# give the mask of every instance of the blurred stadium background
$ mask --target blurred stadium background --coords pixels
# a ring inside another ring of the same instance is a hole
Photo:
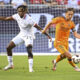
[[[59,80],[69,80],[67,79],[74,80],[80,80],[80,73],[74,71],[74,69],[68,64],[66,59],[59,63],[57,71],[53,72],[52,69],[53,64],[52,66],[51,60],[56,58],[56,56],[34,56],[34,67],[33,67],[35,72],[31,73],[28,72],[28,58],[25,57],[27,56],[13,56],[14,58],[14,62],[15,68],[13,70],[3,71],[4,66],[6,66],[8,64],[6,56],[0,56],[0,80],[23,80],[21,79],[26,80],[45,80],[43,79],[50,80],[54,80],[52,79]],[[77,32],[80,33],[80,6],[63,5],[59,5],[51,6],[40,4],[28,4],[29,12],[29,13],[36,22],[43,28],[47,25],[49,21],[51,21],[52,18],[59,16],[63,16],[65,15],[64,13],[66,9],[67,8],[71,6],[71,7],[75,7],[75,13],[72,20],[75,22]],[[34,28],[34,31],[36,38],[34,41],[33,49],[33,53],[36,55],[54,55],[55,53],[58,54],[57,50],[54,48],[53,44],[55,37],[55,28],[51,27],[48,32],[52,36],[53,40],[53,42],[49,42],[49,41],[45,35],[43,35],[38,31]],[[0,21],[0,55],[2,55],[6,54],[6,47],[12,38],[16,36],[19,32],[19,29],[17,23],[14,21]],[[75,53],[80,53],[80,40],[73,37],[72,31],[69,40],[69,48],[70,52]],[[12,9],[14,8],[10,5],[5,5],[1,6],[0,4],[0,16],[10,16],[16,13],[17,12],[16,9]],[[26,50],[24,44],[19,46],[14,49],[13,50],[14,54],[19,55],[26,55]],[[79,66],[80,68],[80,64],[78,64]]]
[[[64,13],[66,9],[67,8],[71,6],[59,5],[52,6],[37,4],[39,5],[34,5],[34,4],[32,5],[28,5],[29,13],[32,17],[40,26],[40,27],[44,28],[49,21],[51,21],[52,18],[59,16],[63,16],[65,15]],[[34,31],[36,38],[34,41],[33,49],[33,53],[39,55],[55,55],[53,54],[58,53],[56,49],[55,49],[53,45],[55,34],[55,28],[51,27],[53,28],[50,28],[48,32],[49,32],[49,33],[52,37],[53,38],[53,42],[50,42],[45,35],[42,35],[39,31],[34,28]],[[12,38],[16,36],[19,32],[19,29],[17,23],[14,21],[0,21],[0,54],[5,54],[6,52],[6,47]],[[69,40],[69,50],[73,53],[80,53],[80,40],[73,37],[72,32],[71,33]],[[6,6],[2,8],[0,5],[0,16],[10,16],[16,13],[17,12],[15,8],[14,10],[11,5],[4,5]],[[76,6],[75,11],[74,18],[73,16],[73,21],[74,21],[76,25],[76,29],[79,34],[80,32],[80,13],[79,15],[80,11],[79,6]],[[26,50],[24,45],[24,44],[17,47],[13,50],[14,53],[23,55],[24,53],[26,56]]]

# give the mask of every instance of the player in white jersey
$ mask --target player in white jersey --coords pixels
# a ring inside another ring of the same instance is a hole
[[[33,28],[34,27],[41,31],[42,30],[36,23],[28,14],[28,10],[27,6],[21,5],[17,8],[18,13],[13,15],[9,17],[0,17],[0,20],[6,20],[4,21],[11,20],[16,20],[20,29],[20,31],[18,35],[12,39],[7,47],[7,53],[9,65],[4,68],[4,70],[12,69],[13,67],[13,62],[12,53],[12,49],[18,45],[23,44],[21,43],[25,43],[25,44],[28,54],[29,69],[29,72],[33,72],[33,56],[32,52],[33,40],[35,36],[34,37]],[[48,36],[49,39],[51,39],[51,38],[47,33],[43,33],[47,36]]]

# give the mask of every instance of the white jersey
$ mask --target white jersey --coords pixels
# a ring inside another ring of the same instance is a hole
[[[19,35],[22,37],[31,36],[32,38],[36,37],[34,35],[33,29],[33,26],[36,24],[34,20],[27,14],[26,14],[24,18],[21,18],[18,13],[16,14],[15,14],[12,16],[14,20],[16,20],[20,29],[20,31]]]

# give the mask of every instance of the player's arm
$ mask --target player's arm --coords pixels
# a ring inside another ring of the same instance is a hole
[[[53,21],[52,21],[48,23],[44,29],[43,31],[42,29],[42,33],[45,33],[48,28],[49,30],[49,28],[53,23]]]
[[[41,31],[43,30],[39,25],[35,24],[34,27]],[[48,33],[45,32],[44,34],[51,40],[52,40]]]
[[[61,17],[58,17],[54,18],[50,21],[52,22],[49,22],[45,28],[44,29],[43,31],[42,29],[42,33],[45,33],[47,29],[49,29],[50,28],[52,24],[56,24],[60,21]]]
[[[76,31],[74,22],[72,22],[72,30],[73,34],[76,38],[80,39],[80,33],[79,35]]]
[[[0,20],[8,21],[9,20],[14,20],[12,16],[8,17],[4,17],[0,16]]]
[[[80,34],[79,34],[75,31],[74,30],[73,34],[76,38],[80,39]]]

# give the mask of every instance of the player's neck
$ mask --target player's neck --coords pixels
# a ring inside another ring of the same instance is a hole
[[[66,21],[70,21],[70,19],[68,19],[65,17],[65,18]]]
[[[21,16],[19,17],[25,19],[26,18],[26,14],[23,15],[25,16]]]
[[[66,21],[70,21],[70,19],[66,19]]]
[[[68,18],[64,17],[66,21],[71,21],[71,19],[66,19]]]

